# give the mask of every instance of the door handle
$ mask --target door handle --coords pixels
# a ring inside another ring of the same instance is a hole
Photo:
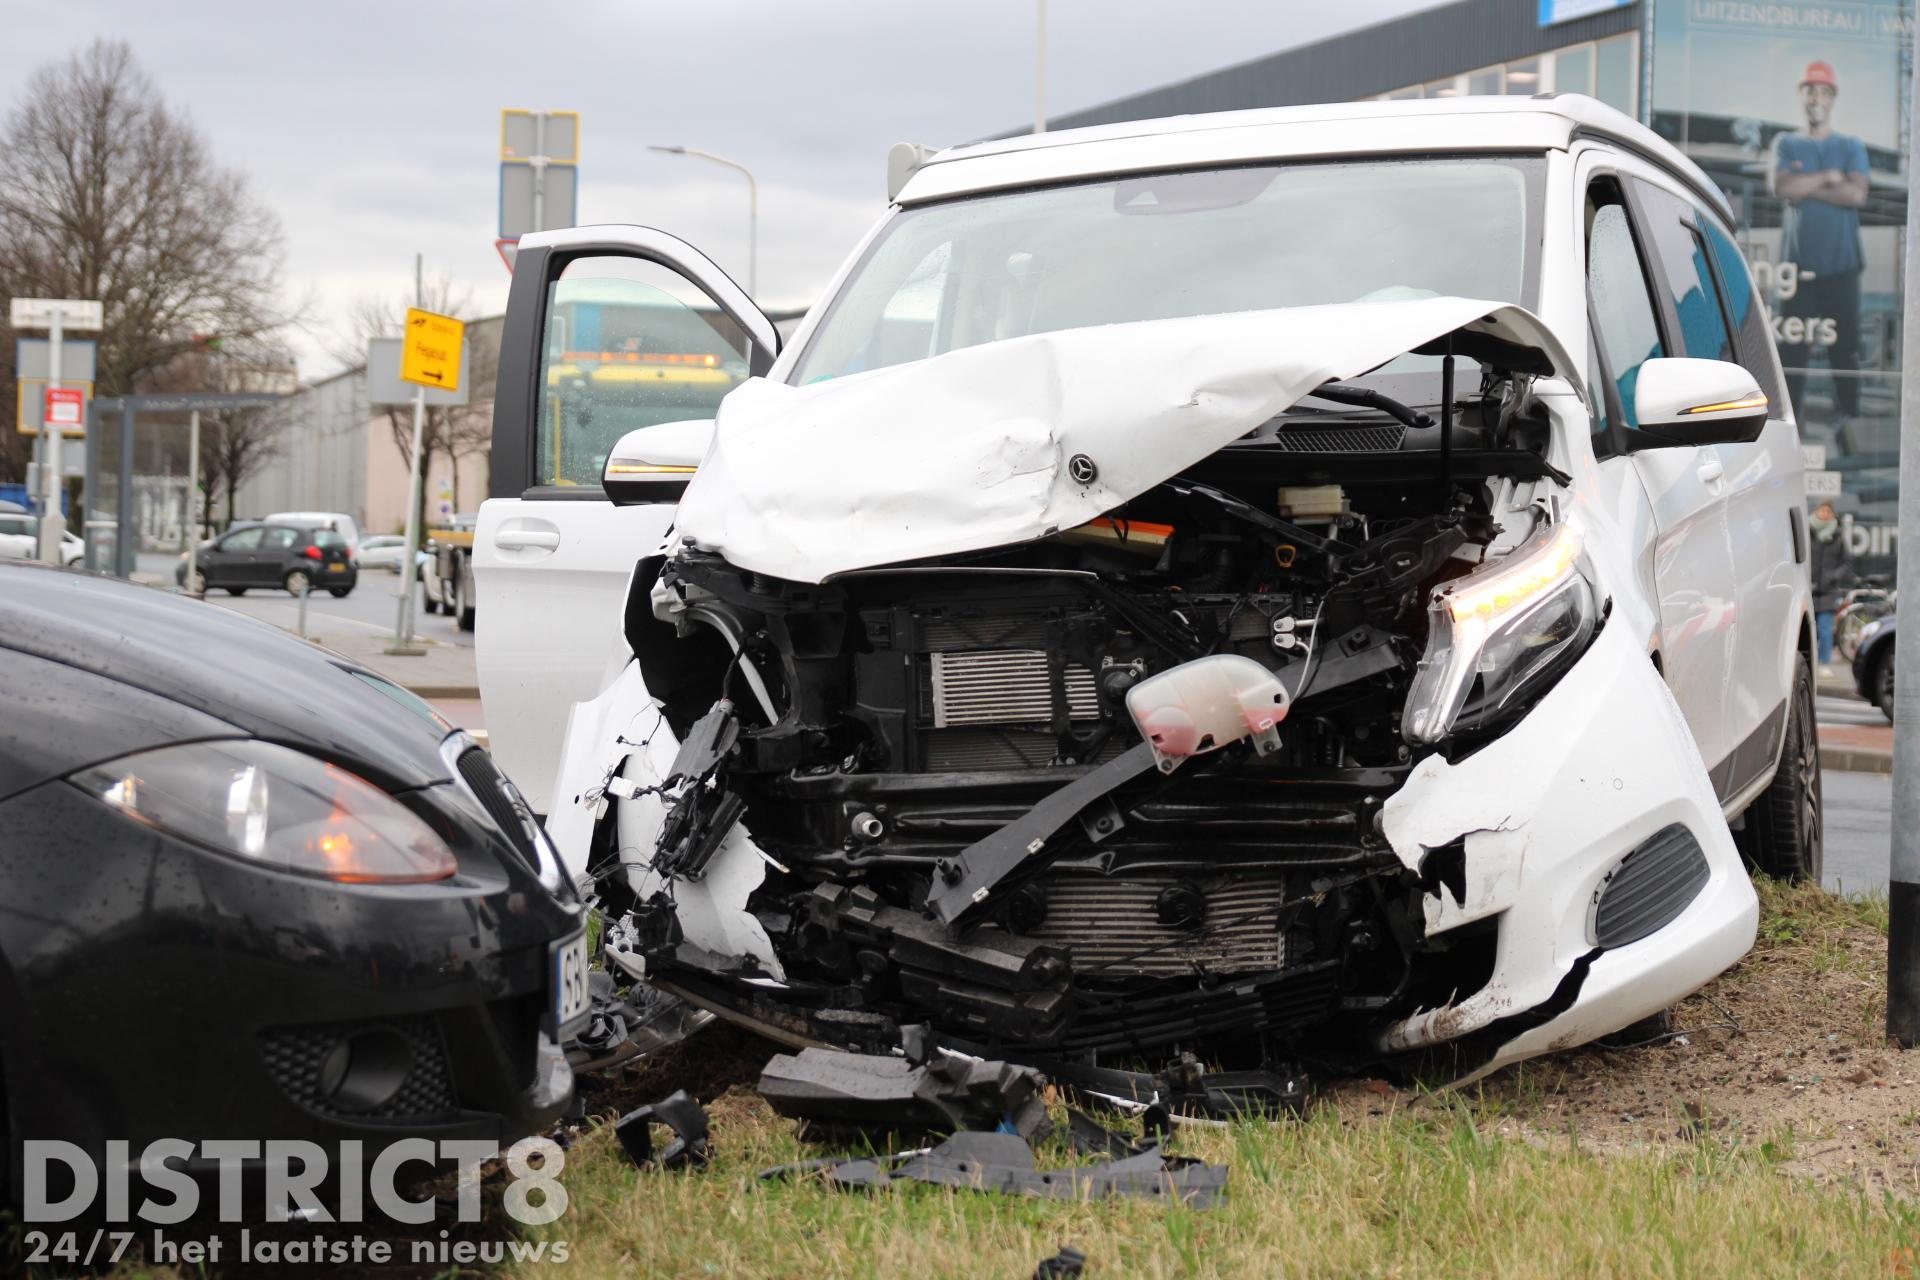
[[[555,550],[560,544],[560,533],[525,529],[504,529],[497,532],[494,538],[494,546],[504,550],[519,550],[534,549]]]
[[[1716,485],[1723,479],[1724,471],[1722,462],[1716,458],[1710,458],[1700,462],[1697,468],[1697,474],[1702,483],[1709,485]]]

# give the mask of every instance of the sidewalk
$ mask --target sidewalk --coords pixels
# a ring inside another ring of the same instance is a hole
[[[418,656],[401,656],[384,653],[390,638],[342,630],[310,635],[311,641],[369,668],[429,702],[452,723],[486,742],[486,726],[477,684],[474,650],[470,647],[422,641],[417,645],[426,651]]]
[[[1817,693],[1820,698],[1842,700],[1861,709],[1869,723],[1822,723],[1817,726],[1822,770],[1892,774],[1892,726],[1874,709],[1858,696],[1844,663],[1834,663],[1835,674],[1817,677]]]
[[[470,647],[420,640],[415,643],[426,652],[418,656],[399,656],[385,653],[392,637],[358,632],[342,628],[327,630],[322,623],[309,634],[312,641],[368,667],[426,699],[478,700],[478,692],[474,650]]]

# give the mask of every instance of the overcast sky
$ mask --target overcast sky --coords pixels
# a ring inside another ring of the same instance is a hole
[[[884,204],[884,152],[896,140],[949,144],[1021,126],[1032,118],[1035,0],[699,0],[671,5],[642,0],[469,0],[460,4],[333,0],[325,4],[63,0],[18,14],[0,45],[0,85],[14,102],[31,70],[103,35],[127,40],[171,104],[191,114],[223,162],[244,171],[285,228],[287,291],[316,301],[313,329],[294,338],[306,375],[329,372],[355,299],[409,293],[415,251],[425,253],[428,274],[449,274],[482,313],[504,305],[507,276],[496,254],[498,113],[505,106],[582,112],[581,220],[653,224],[692,241],[744,281],[747,237],[744,179],[713,164],[647,152],[647,143],[676,143],[719,152],[752,167],[760,183],[760,299],[769,306],[805,305]],[[1432,0],[1050,0],[1048,109],[1062,113],[1433,5]]]

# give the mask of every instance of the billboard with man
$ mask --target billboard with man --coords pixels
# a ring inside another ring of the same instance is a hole
[[[1842,485],[1834,505],[1853,563],[1865,571],[1891,569],[1896,511],[1902,284],[1901,241],[1906,205],[1904,99],[1911,5],[1905,2],[1666,0],[1654,6],[1652,126],[1699,162],[1730,196],[1741,244],[1765,293],[1791,399],[1806,443],[1822,446]]]

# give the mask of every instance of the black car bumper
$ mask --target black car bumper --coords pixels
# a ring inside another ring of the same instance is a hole
[[[7,1160],[17,1179],[22,1139],[57,1137],[102,1157],[109,1140],[125,1140],[133,1158],[155,1138],[361,1140],[375,1145],[401,1137],[511,1141],[554,1123],[570,1101],[571,1083],[552,1041],[553,946],[584,927],[578,905],[550,892],[474,818],[473,799],[452,781],[397,795],[450,840],[461,869],[448,881],[426,885],[354,886],[298,877],[197,848],[129,820],[58,780],[0,802],[0,857],[9,891],[0,901],[0,1084],[10,1119]]]

